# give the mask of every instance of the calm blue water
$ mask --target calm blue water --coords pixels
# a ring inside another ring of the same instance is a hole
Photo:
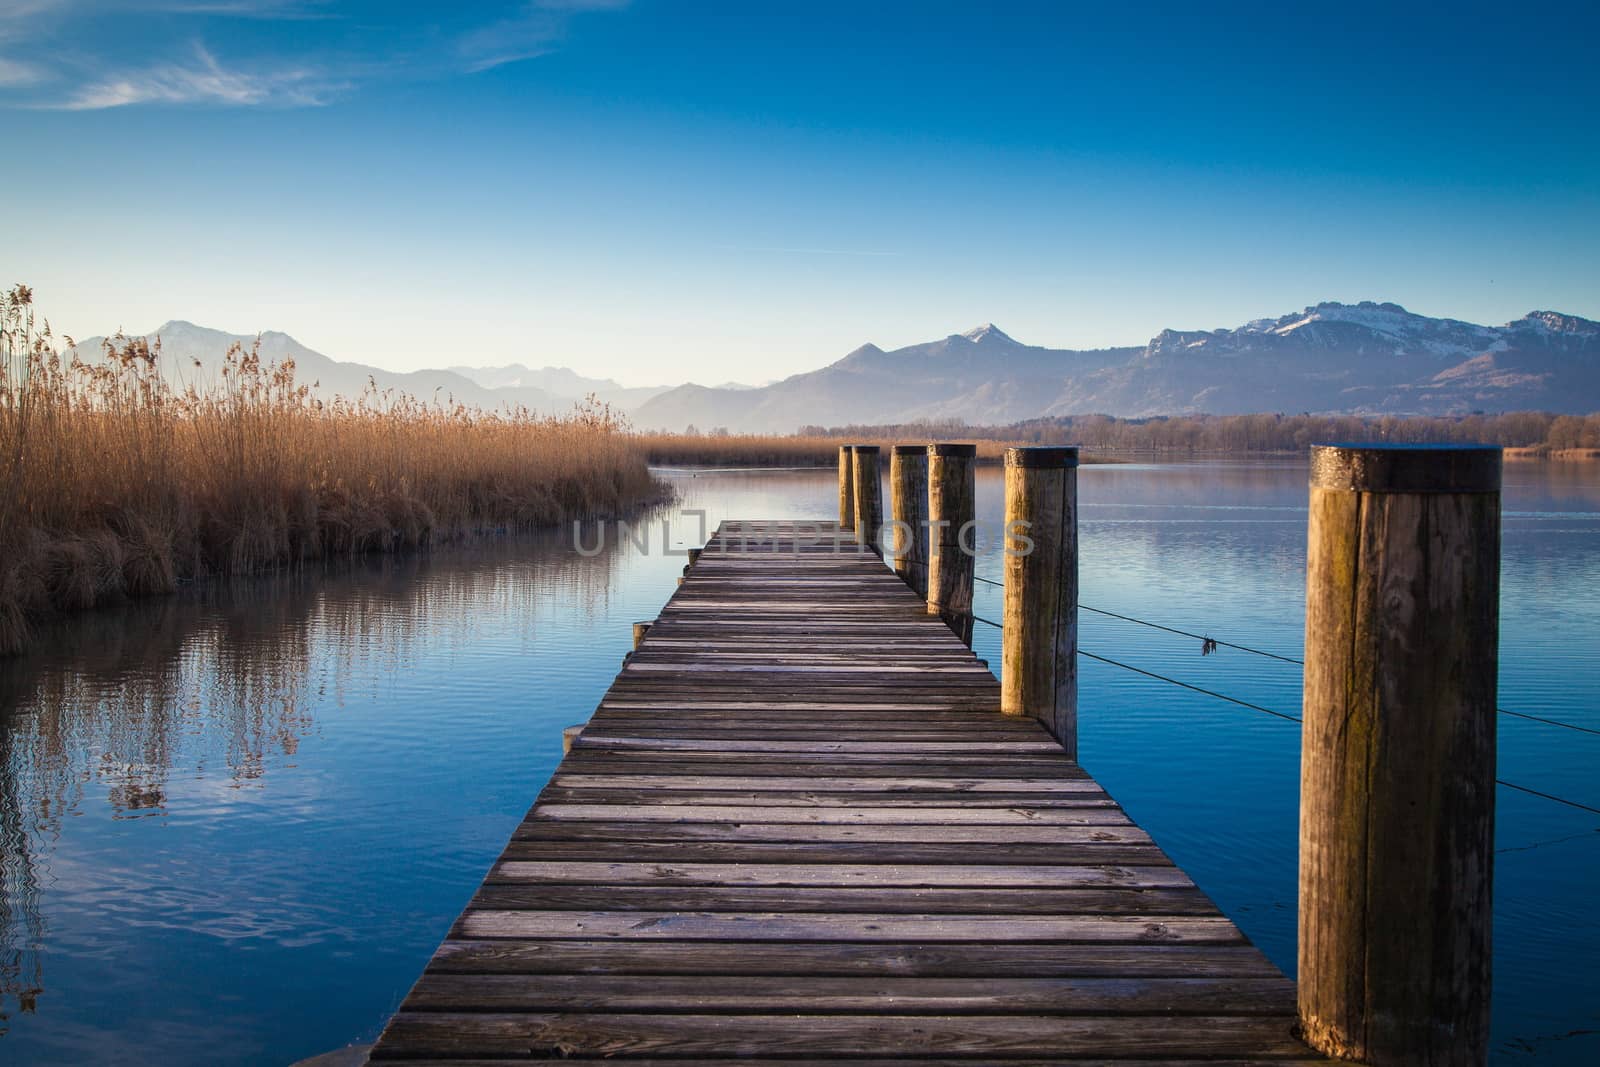
[[[281,1064],[375,1036],[503,845],[559,757],[560,727],[586,719],[630,644],[630,622],[651,618],[672,590],[683,560],[663,555],[659,524],[646,554],[628,544],[585,559],[566,533],[438,552],[424,559],[281,577],[86,617],[55,630],[40,655],[0,665],[0,986],[0,1060],[10,1063]],[[1293,968],[1298,726],[1087,660],[1082,667],[1082,761],[1280,966]],[[1082,602],[1296,657],[1301,656],[1306,475],[1296,464],[1204,463],[1082,469]],[[1495,1041],[1500,1062],[1600,1063],[1600,929],[1592,906],[1600,879],[1600,817],[1502,789],[1498,833]],[[1600,465],[1510,465],[1505,498],[1501,706],[1600,727]],[[1288,713],[1298,713],[1299,668],[1227,649],[1201,658],[1197,642],[1084,612],[1081,647]],[[836,476],[828,472],[681,472],[669,539],[680,548],[702,540],[689,507],[720,517],[832,518]],[[1503,718],[1500,776],[1600,806],[1600,738]],[[980,472],[979,509],[1000,520],[1000,473]],[[979,625],[975,646],[998,665],[998,632]],[[999,590],[979,585],[977,612],[999,618]],[[998,557],[989,554],[978,573],[998,577]]]

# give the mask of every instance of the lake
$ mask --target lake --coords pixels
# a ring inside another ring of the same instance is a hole
[[[561,727],[586,720],[631,644],[630,623],[652,618],[673,590],[687,548],[724,517],[835,519],[836,473],[828,471],[664,471],[680,499],[652,517],[647,549],[612,537],[598,555],[579,553],[570,529],[233,583],[83,616],[51,628],[38,654],[0,664],[0,1058],[10,1063],[283,1064],[377,1035],[559,760]],[[1294,968],[1299,733],[1297,724],[1087,659],[1081,669],[1081,762],[1280,966]],[[1080,473],[1082,604],[1298,659],[1302,655],[1306,467],[1271,460],[1085,466]],[[1498,790],[1494,1040],[1496,1062],[1600,1063],[1600,924],[1592,907],[1600,877],[1600,816],[1506,788]],[[1600,728],[1600,464],[1526,464],[1506,467],[1500,707]],[[1084,610],[1081,648],[1288,714],[1299,714],[1299,666],[1225,647],[1206,657],[1193,639]],[[1502,715],[1500,777],[1600,807],[1600,737]],[[979,516],[1000,522],[1002,472],[979,469]],[[974,647],[998,669],[999,631],[979,624]],[[999,619],[1000,590],[979,584],[976,613]],[[978,575],[999,578],[998,545],[987,544]]]

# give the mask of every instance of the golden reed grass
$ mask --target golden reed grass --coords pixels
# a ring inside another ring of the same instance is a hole
[[[47,323],[35,319],[31,291],[19,285],[0,297],[0,655],[26,648],[34,621],[50,614],[134,596],[168,592],[186,580],[241,574],[311,559],[421,546],[469,534],[619,514],[665,493],[648,471],[644,450],[610,408],[590,401],[566,416],[539,416],[524,410],[492,412],[377,392],[323,403],[295,380],[293,363],[264,364],[255,349],[230,349],[217,382],[177,389],[161,374],[159,345],[119,335],[97,357],[56,350]]]

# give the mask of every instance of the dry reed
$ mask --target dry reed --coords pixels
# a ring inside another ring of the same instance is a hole
[[[310,559],[423,546],[463,535],[618,514],[664,494],[647,469],[644,451],[610,407],[590,401],[566,416],[539,416],[524,410],[492,412],[376,391],[324,403],[296,381],[293,362],[263,363],[257,350],[236,346],[227,354],[219,381],[177,389],[160,372],[159,345],[118,334],[98,357],[56,351],[47,323],[35,319],[31,290],[19,285],[0,297],[0,655],[27,646],[32,621],[54,612],[83,608],[128,596],[168,592],[185,580],[241,574]]]

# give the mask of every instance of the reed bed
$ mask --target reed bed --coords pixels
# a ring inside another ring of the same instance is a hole
[[[610,407],[590,402],[563,416],[540,416],[524,410],[492,412],[370,390],[361,397],[323,402],[296,380],[293,362],[263,363],[256,349],[232,348],[218,380],[177,388],[161,373],[159,345],[118,335],[97,356],[57,350],[46,322],[36,320],[30,290],[19,285],[0,297],[0,655],[27,647],[33,623],[44,616],[134,596],[168,593],[185,581],[253,572],[307,560],[419,547],[467,535],[618,514],[663,496],[666,490],[649,473],[644,449]]]

